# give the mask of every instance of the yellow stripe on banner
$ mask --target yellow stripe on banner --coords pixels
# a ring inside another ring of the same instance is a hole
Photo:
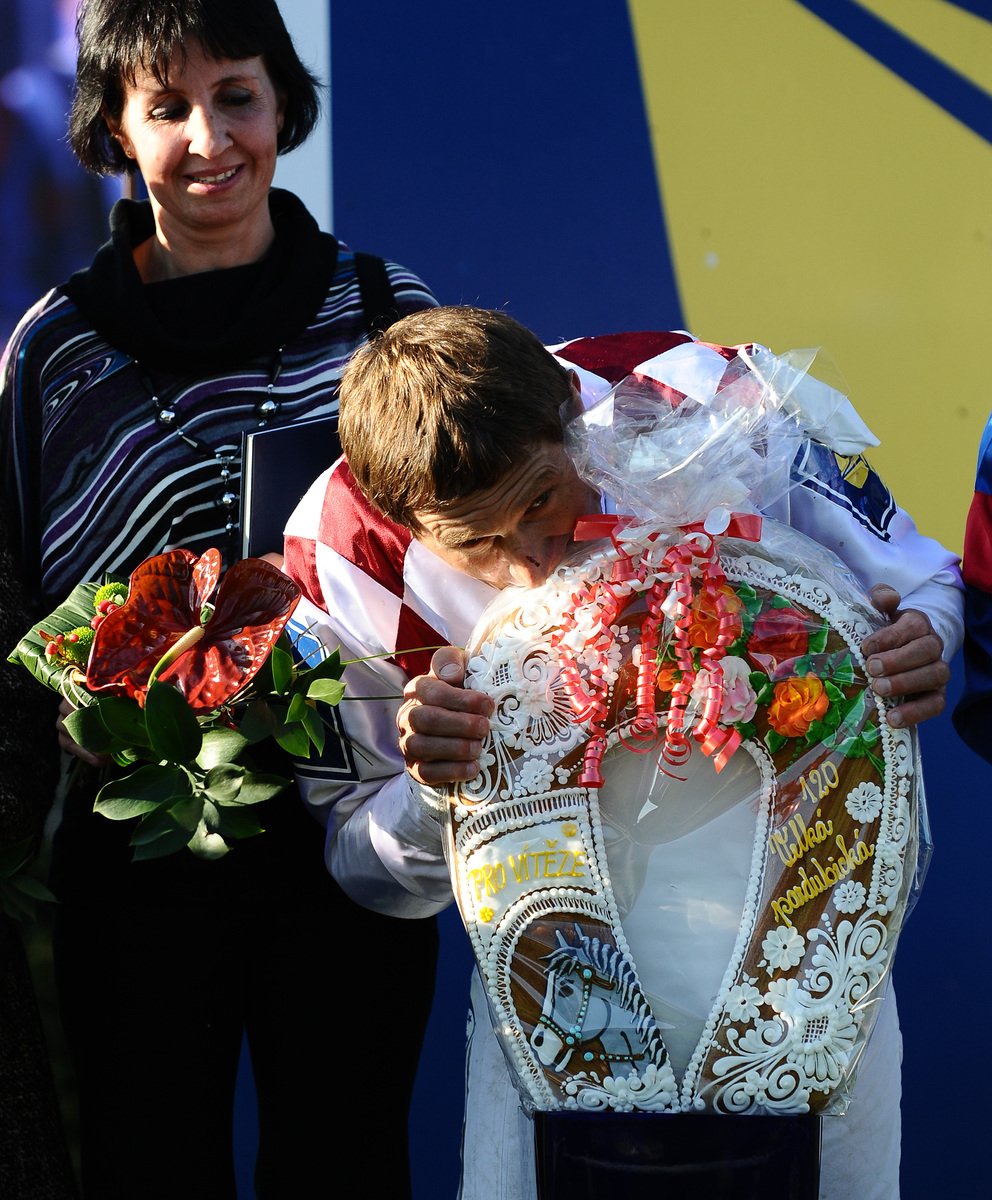
[[[923,531],[959,551],[981,433],[992,399],[986,380],[987,337],[992,305],[992,146],[794,0],[705,0],[693,5],[656,0],[629,0],[660,188],[686,324],[698,337],[733,343],[753,339],[778,350],[821,345],[839,369],[862,416],[883,442],[871,459]],[[950,5],[922,0],[878,0],[865,6],[984,89],[992,83],[992,25]]]

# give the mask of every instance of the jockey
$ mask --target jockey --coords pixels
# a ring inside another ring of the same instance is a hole
[[[333,763],[298,763],[298,780],[307,803],[327,827],[327,867],[350,896],[370,908],[413,918],[436,913],[453,899],[438,824],[420,802],[416,785],[455,783],[475,777],[492,707],[488,696],[464,688],[464,646],[480,614],[509,585],[539,586],[569,553],[576,520],[601,510],[600,494],[578,474],[564,446],[564,424],[632,372],[651,379],[661,394],[718,394],[728,370],[752,369],[756,347],[712,347],[684,333],[627,334],[581,339],[549,349],[504,314],[455,307],[405,317],[354,356],[342,380],[340,433],[345,455],[315,482],[286,525],[285,568],[305,592],[294,618],[302,655],[320,644],[353,662],[345,673],[347,692],[363,699],[337,708],[345,737]],[[791,464],[792,488],[771,514],[837,553],[890,622],[861,645],[874,691],[896,703],[887,711],[890,725],[907,728],[941,711],[949,673],[946,663],[961,641],[961,585],[956,556],[918,532],[861,455],[874,440],[843,396],[795,388],[802,436]],[[511,1091],[495,1039],[477,1028],[471,1049],[463,1195],[533,1195],[527,1126],[518,1110],[496,1098]],[[888,1066],[879,1074],[865,1060],[859,1080],[883,1101],[872,1120],[834,1121],[824,1138],[823,1196],[842,1186],[884,1200],[898,1197],[898,1026],[893,1002],[873,1035]]]

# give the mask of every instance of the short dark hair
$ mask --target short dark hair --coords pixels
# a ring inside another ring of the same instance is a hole
[[[69,142],[82,165],[96,174],[114,174],[137,169],[113,137],[107,121],[116,126],[122,117],[126,86],[134,84],[137,70],[148,70],[165,85],[174,60],[184,64],[190,42],[197,42],[211,58],[239,60],[260,56],[284,105],[284,118],[277,144],[280,155],[302,144],[316,125],[320,112],[320,83],[300,61],[275,0],[83,0],[77,22],[78,53],[74,94],[69,120]]]
[[[572,398],[571,375],[529,330],[502,312],[468,307],[450,307],[422,310],[397,322],[353,355],[343,374],[340,391],[340,440],[353,476],[368,500],[384,515],[407,528],[418,529],[414,511],[438,511],[446,504],[492,486],[523,462],[537,443],[563,443],[563,410]]]

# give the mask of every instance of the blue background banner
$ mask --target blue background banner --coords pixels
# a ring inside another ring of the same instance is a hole
[[[978,447],[989,408],[985,358],[992,299],[992,12],[989,4],[917,0],[780,0],[677,3],[672,0],[505,0],[498,5],[392,0],[332,0],[327,48],[328,0],[282,0],[304,57],[330,78],[329,115],[317,133],[328,166],[299,188],[318,213],[333,208],[333,230],[352,247],[388,256],[420,273],[442,301],[504,308],[549,342],[612,331],[680,327],[715,342],[761,341],[776,350],[822,345],[846,378],[853,400],[882,443],[871,459],[924,531],[959,551]],[[947,713],[926,725],[921,736],[935,851],[926,887],[905,931],[895,972],[905,1040],[903,1199],[984,1196],[981,1089],[986,1064],[980,1006],[992,983],[983,906],[992,770],[957,740]],[[0,47],[0,187],[4,330],[42,291],[85,262],[105,233],[102,216],[112,196],[72,172],[58,134],[67,102],[67,16],[73,1],[0,0],[6,35]],[[463,1041],[470,962],[465,935],[452,910],[443,915],[442,975],[411,1120],[416,1200],[454,1197],[458,1173]],[[243,1197],[252,1195],[253,1101],[247,1076],[239,1094],[237,1130]]]

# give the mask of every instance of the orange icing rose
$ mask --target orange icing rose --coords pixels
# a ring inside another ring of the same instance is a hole
[[[714,590],[708,589],[702,591],[696,596],[691,609],[691,617],[688,633],[689,641],[692,646],[705,650],[716,646],[719,633],[719,611],[717,607],[717,592],[722,599],[727,620],[726,631],[729,635],[730,641],[724,645],[730,645],[741,636],[743,604],[730,585],[723,585]]]
[[[829,700],[823,681],[814,674],[803,677],[794,677],[781,681],[774,686],[773,698],[768,708],[768,720],[772,728],[781,735],[788,737],[804,736],[812,724],[824,716],[829,706]]]
[[[668,663],[663,663],[658,669],[656,682],[658,690],[664,692],[672,692],[681,678],[682,673],[674,664]]]

